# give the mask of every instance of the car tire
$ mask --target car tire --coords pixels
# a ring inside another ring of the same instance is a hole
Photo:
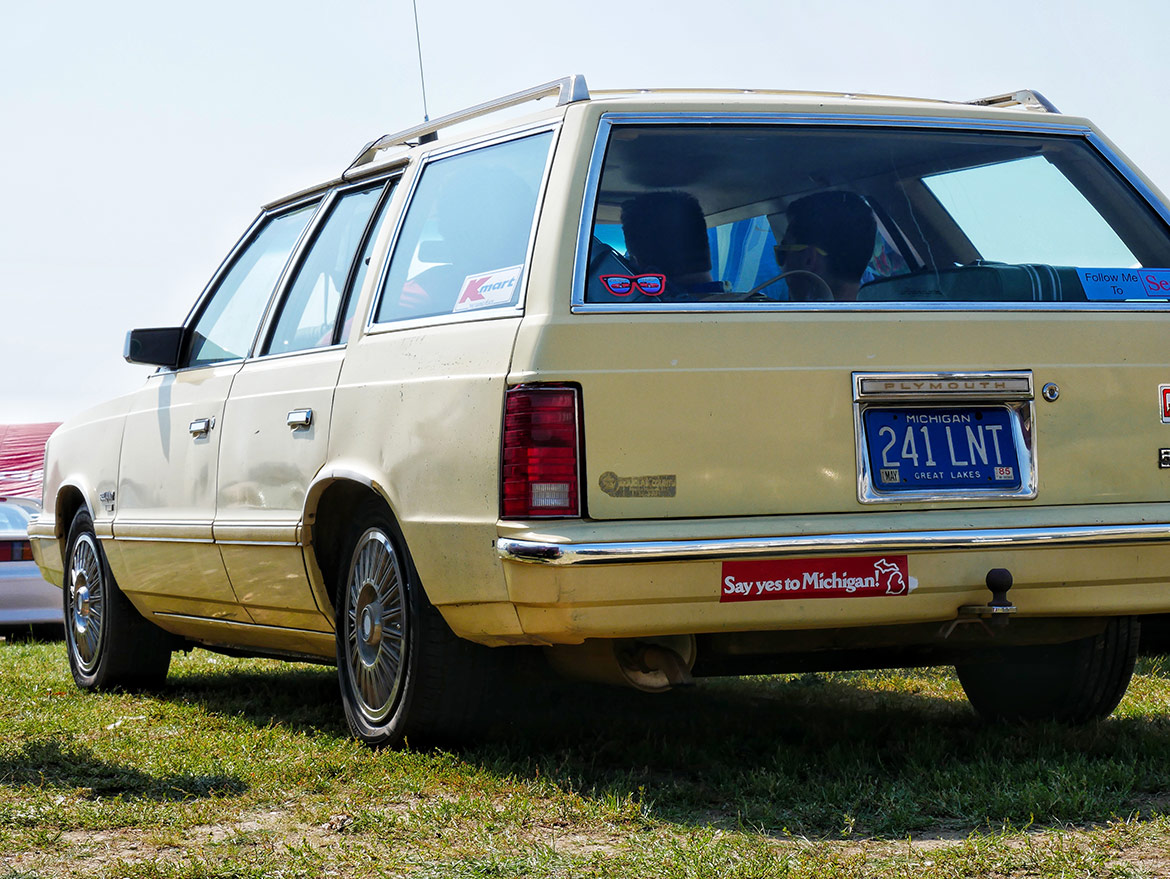
[[[353,518],[356,524],[345,541],[336,596],[337,665],[342,702],[350,732],[364,743],[378,747],[440,743],[465,738],[479,725],[486,692],[493,682],[494,651],[456,637],[424,594],[399,528],[381,503],[365,503]]]
[[[957,674],[970,703],[982,718],[995,722],[1054,721],[1067,724],[1082,724],[1108,717],[1123,697],[1133,673],[1138,650],[1140,623],[1133,617],[1110,618],[1103,633],[1063,644],[1006,648],[995,660],[956,665]]]
[[[142,617],[120,590],[111,572],[103,549],[96,535],[90,513],[84,507],[75,515],[68,535],[66,555],[67,565],[64,593],[65,639],[70,668],[77,685],[83,690],[142,689],[157,687],[165,679],[170,663],[173,641],[171,636]]]

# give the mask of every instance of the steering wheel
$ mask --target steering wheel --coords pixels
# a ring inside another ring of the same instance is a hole
[[[784,271],[756,286],[747,293],[745,298],[751,297],[772,284],[791,276],[798,275],[809,275],[822,285],[827,295],[825,300],[812,300],[815,301],[832,301],[834,298],[831,287],[828,284],[821,276],[812,271],[801,269]]]

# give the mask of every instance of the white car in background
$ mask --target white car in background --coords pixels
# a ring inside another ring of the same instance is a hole
[[[30,499],[0,497],[0,632],[32,626],[61,625],[63,617],[62,596],[60,590],[43,579],[32,555],[28,534],[28,526],[31,518],[40,512],[40,505]]]

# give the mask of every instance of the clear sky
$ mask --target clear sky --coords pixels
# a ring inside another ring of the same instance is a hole
[[[368,140],[423,120],[411,1],[202,0],[198,3],[61,0],[7,4],[0,39],[0,281],[0,423],[63,419],[84,407],[138,387],[150,370],[121,361],[123,338],[130,327],[178,325],[221,259],[265,202],[340,172]],[[1170,4],[1165,0],[955,1],[943,0],[671,0],[600,0],[579,4],[523,0],[417,0],[430,116],[437,116],[570,73],[582,73],[593,88],[699,86],[872,92],[963,100],[1024,88],[1038,89],[1062,111],[1092,118],[1162,189],[1170,189],[1170,122],[1163,95],[1170,75]]]

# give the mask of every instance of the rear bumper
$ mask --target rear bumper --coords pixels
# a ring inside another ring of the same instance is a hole
[[[1170,543],[1170,523],[1103,526],[980,529],[945,531],[819,534],[761,538],[677,540],[656,540],[633,542],[601,542],[570,544],[529,539],[499,538],[496,551],[504,561],[560,566],[787,557],[795,555],[838,553],[896,554],[949,550],[1017,549],[1027,547],[1102,547]]]
[[[614,638],[728,632],[803,630],[916,624],[954,621],[963,605],[985,605],[991,597],[984,583],[991,568],[1008,568],[1015,580],[1010,595],[1021,619],[1170,613],[1170,511],[1162,504],[1110,508],[1008,509],[836,517],[835,524],[859,525],[932,523],[946,526],[937,530],[815,529],[827,519],[692,520],[679,522],[576,522],[525,531],[504,522],[495,548],[503,564],[509,594],[526,636],[536,642],[573,644],[588,638]],[[768,594],[737,601],[724,595],[723,583],[738,561],[878,558],[884,556],[904,557],[911,588],[899,595]],[[1024,524],[1043,512],[1060,524]],[[1107,521],[1128,514],[1130,522]]]

